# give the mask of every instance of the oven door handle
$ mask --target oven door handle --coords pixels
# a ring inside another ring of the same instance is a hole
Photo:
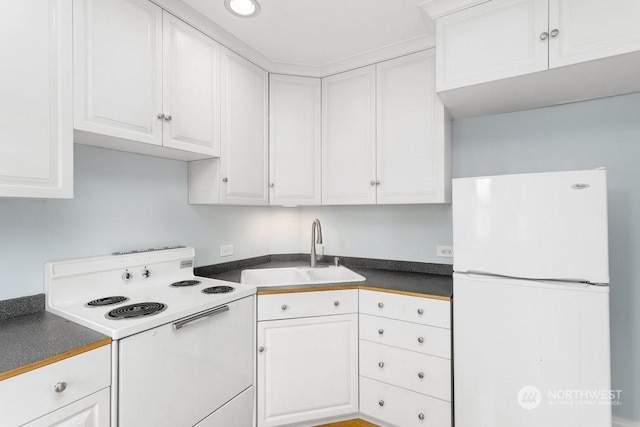
[[[212,309],[207,311],[202,312],[186,318],[177,322],[173,323],[173,328],[176,330],[183,328],[196,321],[214,316],[215,315],[220,314],[226,312],[230,310],[228,305],[224,305]]]

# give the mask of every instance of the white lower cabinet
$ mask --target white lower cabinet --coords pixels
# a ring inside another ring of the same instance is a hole
[[[258,352],[257,359],[258,427],[293,425],[312,425],[311,421],[351,414],[355,415],[358,411],[358,318],[356,312],[345,314],[331,314],[336,307],[333,303],[325,310],[328,315],[259,321],[257,337]],[[258,311],[265,298],[271,305],[274,299],[282,299],[281,310],[286,313],[289,306],[300,300],[307,300],[310,304],[325,292],[307,292],[294,294],[262,295],[258,297]],[[358,291],[352,290],[342,291],[347,298]],[[340,297],[336,297],[335,302],[341,305]]]
[[[23,427],[105,427],[109,426],[110,420],[110,389],[107,388],[77,401],[27,424]]]
[[[417,426],[424,427],[438,427],[451,426],[451,403],[413,392],[385,383],[361,376],[360,381],[360,412],[369,418],[379,420],[388,425],[403,427]]]
[[[107,345],[4,380],[0,382],[0,426],[17,426],[33,421],[29,426],[63,426],[67,427],[84,426],[108,427],[110,418],[109,411],[111,372],[111,346]],[[5,403],[11,401],[11,406]]]
[[[225,426],[244,427],[254,427],[254,411],[247,411],[247,408],[253,407],[254,401],[254,388],[250,387],[244,391],[210,415],[196,425],[195,427],[221,427]]]
[[[401,295],[383,292],[359,290],[360,331],[359,335],[360,383],[360,412],[365,418],[379,421],[394,426],[411,426],[450,427],[452,423],[451,331],[450,326],[451,316],[450,301],[415,296]]]

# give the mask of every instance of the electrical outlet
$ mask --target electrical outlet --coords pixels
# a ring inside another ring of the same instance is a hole
[[[439,257],[447,257],[452,258],[453,256],[453,248],[450,246],[437,246],[436,249],[437,249],[436,254]]]
[[[222,257],[229,256],[233,255],[234,251],[234,249],[233,245],[224,245],[220,247],[220,256]]]

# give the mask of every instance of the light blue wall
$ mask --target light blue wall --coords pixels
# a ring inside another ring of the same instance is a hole
[[[640,421],[640,132],[640,94],[629,95],[522,112],[454,121],[454,173],[456,177],[527,172],[586,169],[604,166],[608,171],[609,239],[611,290],[611,328],[613,389],[622,389],[622,405],[614,408],[614,415]]]
[[[77,145],[75,149],[75,194],[73,200],[0,199],[0,300],[43,292],[43,267],[45,262],[58,259],[108,254],[117,250],[181,244],[196,247],[196,265],[204,265],[267,254],[273,250],[292,252],[297,250],[299,240],[297,216],[281,209],[217,206],[190,206],[187,202],[187,163],[183,162]],[[221,259],[219,255],[219,245],[234,244],[235,255]],[[270,237],[275,229],[277,240]]]
[[[345,255],[431,262],[449,262],[435,256],[435,245],[451,245],[451,211],[448,205],[420,206],[326,207],[291,209],[273,208],[191,206],[187,204],[187,163],[81,146],[75,148],[75,198],[71,200],[36,200],[0,199],[0,300],[42,292],[42,271],[44,263],[53,259],[105,254],[116,250],[172,244],[196,246],[197,266],[267,254],[308,251],[310,225],[314,217],[321,218],[328,252]],[[462,176],[607,167],[609,180],[610,251],[613,387],[623,390],[621,406],[614,408],[615,415],[640,421],[640,282],[640,225],[637,220],[640,216],[640,94],[625,96],[515,113],[454,121],[454,176]],[[235,255],[227,259],[218,257],[219,246],[230,243],[235,245]]]

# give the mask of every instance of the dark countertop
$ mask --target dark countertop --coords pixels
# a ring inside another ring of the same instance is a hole
[[[10,318],[0,321],[0,381],[19,374],[110,343],[111,339],[104,335],[53,314],[44,311]]]
[[[448,298],[452,296],[453,281],[451,275],[445,275],[391,270],[378,268],[363,267],[344,265],[348,268],[365,277],[367,281],[347,283],[351,285],[372,288],[429,295]],[[269,262],[221,273],[212,273],[205,276],[216,279],[239,283],[242,269],[279,268],[304,266],[306,262],[298,261],[289,261],[287,262]],[[331,283],[314,285],[269,286],[262,289],[270,291],[316,287],[330,287]],[[262,290],[258,286],[258,291]]]

